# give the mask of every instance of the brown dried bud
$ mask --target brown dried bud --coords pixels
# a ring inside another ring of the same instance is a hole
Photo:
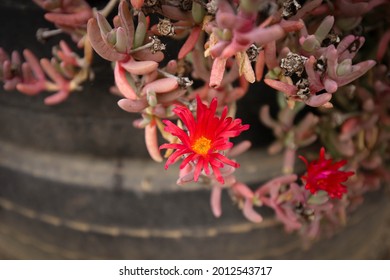
[[[288,0],[283,2],[283,8],[282,15],[285,19],[295,15],[301,7],[301,6],[297,0]]]
[[[327,47],[331,45],[333,45],[337,46],[340,41],[340,40],[339,36],[335,33],[333,29],[332,29],[322,42],[321,45],[321,47]]]
[[[150,49],[153,54],[159,51],[162,51],[166,49],[166,45],[162,43],[160,39],[156,36],[152,36],[150,39],[152,40],[152,47],[151,45]]]
[[[165,18],[163,19],[159,19],[159,23],[157,25],[157,29],[159,33],[163,36],[173,36],[175,33],[174,27],[170,19]]]
[[[184,11],[188,11],[192,9],[192,5],[193,1],[191,0],[183,0],[181,1],[180,2],[180,9]]]
[[[260,51],[260,48],[258,47],[254,44],[252,44],[246,51],[247,54],[250,61],[252,62],[256,61],[257,58]]]
[[[305,100],[309,97],[310,93],[309,83],[308,79],[300,79],[296,84],[298,90],[296,94],[297,96],[303,100]]]
[[[213,0],[209,1],[206,5],[207,12],[212,15],[215,15],[217,11],[218,7],[218,5],[217,0]]]
[[[178,83],[181,88],[185,89],[189,87],[193,84],[193,81],[191,80],[187,77],[181,77],[178,79]]]
[[[145,0],[144,2],[144,6],[149,7],[153,7],[158,4],[159,0]]]
[[[304,71],[305,70],[304,65],[307,59],[306,57],[290,52],[287,55],[287,57],[282,59],[280,65],[280,66],[284,71],[284,75],[287,76],[291,76],[294,74],[298,75],[300,77]]]
[[[315,63],[314,68],[315,70],[320,72],[323,73],[326,71],[327,67],[326,59],[322,56],[316,61],[316,65]]]

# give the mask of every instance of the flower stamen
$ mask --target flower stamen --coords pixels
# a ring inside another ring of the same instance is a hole
[[[201,136],[201,137],[197,139],[193,145],[191,146],[192,150],[198,154],[202,155],[206,155],[210,149],[211,147],[211,140],[203,136]]]

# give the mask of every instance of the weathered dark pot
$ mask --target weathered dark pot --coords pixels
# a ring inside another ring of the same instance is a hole
[[[269,213],[264,213],[267,219],[259,225],[250,223],[245,220],[226,194],[223,198],[223,217],[218,219],[213,218],[209,205],[209,190],[201,186],[176,187],[177,167],[171,167],[169,171],[147,158],[142,131],[133,128],[132,121],[135,117],[120,110],[115,104],[117,99],[108,93],[108,88],[112,83],[109,65],[97,63],[96,74],[99,78],[86,86],[83,92],[74,94],[63,104],[53,107],[43,105],[43,97],[27,97],[15,92],[0,92],[0,257],[22,259],[247,259],[340,259],[385,258],[389,252],[383,244],[389,216],[388,196],[381,193],[370,194],[361,208],[353,214],[345,229],[330,239],[320,241],[307,251],[302,250],[299,238],[295,235],[287,235]],[[8,49],[22,46],[37,50],[40,56],[49,52],[35,42],[32,27],[43,26],[42,11],[29,4],[16,5],[6,0],[0,6],[0,44]],[[238,174],[239,179],[248,183],[257,183],[269,178],[279,170],[280,157],[270,158],[256,149],[238,159],[242,166]],[[241,103],[244,122],[257,117],[258,106],[252,105],[263,101],[254,98],[254,92],[245,99],[251,106],[245,107],[245,101]],[[255,122],[253,129],[257,134],[244,134],[243,138],[255,136],[255,141],[263,143],[270,139],[269,133]],[[15,26],[14,36],[4,37],[9,31],[5,26]]]

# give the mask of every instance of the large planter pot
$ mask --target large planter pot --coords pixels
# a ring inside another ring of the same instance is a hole
[[[85,85],[84,91],[73,95],[63,104],[53,107],[43,105],[43,96],[27,97],[15,92],[0,92],[0,257],[20,259],[313,259],[342,259],[385,258],[389,252],[384,245],[389,217],[388,195],[381,192],[369,194],[363,206],[351,216],[346,227],[333,237],[319,241],[308,250],[302,250],[300,239],[294,234],[288,235],[270,213],[264,213],[266,220],[259,224],[248,223],[226,193],[223,198],[223,217],[216,220],[212,215],[209,204],[209,191],[205,186],[193,185],[181,187],[175,185],[178,167],[165,171],[163,165],[152,162],[148,157],[143,141],[143,132],[131,126],[135,117],[120,110],[116,105],[117,98],[107,92],[112,82],[109,65],[97,63],[95,69],[97,78],[93,83]],[[6,0],[0,7],[0,34],[7,34],[4,26],[15,26],[30,38],[23,37],[15,30],[15,37],[0,38],[0,45],[12,50],[14,44],[37,50],[38,55],[49,54],[48,50],[36,43],[29,18],[39,21],[43,13],[33,5],[14,5]],[[238,179],[254,185],[277,175],[280,168],[280,157],[269,157],[258,147],[238,159],[242,166],[238,172]],[[252,105],[244,118],[255,116],[254,129],[256,135],[244,134],[242,138],[271,139],[257,122],[257,107],[253,105],[253,96],[249,96],[240,105],[245,107],[245,101]]]
[[[232,205],[228,196],[223,199],[223,217],[219,219],[213,218],[208,205],[209,191],[199,186],[178,187],[174,185],[175,171],[162,175],[162,166],[143,159],[130,159],[117,160],[99,159],[93,156],[80,156],[38,151],[3,142],[0,149],[1,160],[0,177],[2,184],[0,192],[0,252],[6,258],[29,259],[202,259],[317,259],[345,259],[384,258],[388,252],[385,246],[386,228],[389,218],[388,199],[381,193],[374,193],[368,196],[363,206],[351,216],[346,227],[333,237],[314,244],[310,250],[303,251],[298,236],[286,234],[281,226],[270,216],[260,224],[246,222],[240,212]],[[258,165],[252,158],[265,155],[252,152],[250,156],[241,158],[243,168],[238,176],[252,181],[259,172]],[[274,172],[279,162],[270,160],[261,171],[268,176]]]

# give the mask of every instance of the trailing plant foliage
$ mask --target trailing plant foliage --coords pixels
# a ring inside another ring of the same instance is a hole
[[[389,23],[390,3],[385,0],[337,0],[333,1],[263,0],[196,0],[192,1],[160,0],[110,0],[102,11],[92,7],[83,0],[32,0],[47,11],[45,18],[56,25],[57,30],[39,30],[38,37],[42,39],[64,32],[70,35],[76,45],[84,50],[81,58],[63,41],[53,49],[53,59],[39,59],[29,49],[23,52],[23,60],[19,53],[13,51],[10,56],[0,48],[0,76],[6,90],[17,90],[28,95],[36,95],[43,91],[55,92],[44,100],[48,106],[64,102],[73,91],[81,90],[83,83],[93,77],[91,66],[93,51],[112,64],[115,82],[111,92],[122,97],[117,105],[125,111],[141,116],[133,125],[145,131],[145,144],[152,159],[159,162],[167,158],[165,167],[180,161],[178,185],[194,182],[209,185],[211,193],[210,203],[213,214],[217,217],[222,215],[221,192],[227,191],[248,220],[259,224],[263,219],[261,213],[264,207],[273,208],[276,217],[288,231],[298,231],[306,241],[314,240],[324,233],[332,233],[345,223],[347,214],[362,202],[364,193],[379,188],[382,182],[390,179],[389,169],[390,107],[389,50],[390,32]],[[244,141],[235,146],[228,140],[251,128],[236,117],[236,101],[248,93],[249,84],[261,81],[275,90],[279,101],[279,111],[275,117],[271,116],[268,103],[259,109],[260,120],[274,132],[275,140],[268,149],[270,154],[284,153],[280,174],[256,188],[251,188],[236,178],[235,171],[240,165],[234,158],[250,148],[251,143]],[[303,153],[300,149],[307,146],[321,147],[319,153],[299,156],[306,166],[306,170],[299,176],[294,168],[297,155]],[[167,41],[166,37],[182,46],[174,55],[172,45],[161,43]],[[117,14],[110,23],[106,17],[117,7]],[[295,118],[306,107],[313,107],[301,118]],[[168,61],[164,58],[168,52],[176,58]],[[158,133],[167,143],[158,143]],[[367,42],[367,37],[378,45]]]

